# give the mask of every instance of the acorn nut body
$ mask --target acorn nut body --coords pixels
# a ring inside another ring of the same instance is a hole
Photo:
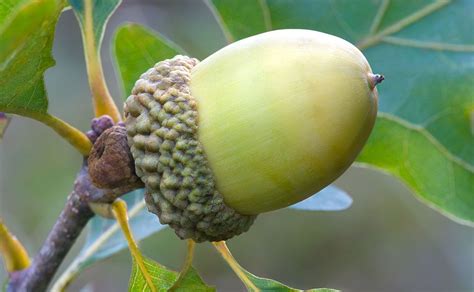
[[[146,198],[149,209],[158,215],[162,223],[169,224],[181,238],[191,238],[197,241],[215,241],[227,239],[248,230],[257,214],[285,207],[307,198],[332,182],[347,169],[359,153],[371,132],[377,114],[377,91],[375,86],[383,77],[373,74],[366,59],[356,47],[337,37],[314,31],[293,29],[268,32],[236,42],[220,50],[200,63],[196,59],[180,56],[158,63],[140,77],[126,103],[125,109],[128,140],[135,162],[136,172],[146,185]]]

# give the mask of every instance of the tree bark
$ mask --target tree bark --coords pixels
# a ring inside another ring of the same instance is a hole
[[[7,292],[20,291],[45,291],[65,257],[88,222],[95,215],[88,203],[111,203],[120,196],[133,190],[143,187],[143,183],[135,174],[133,159],[126,141],[126,134],[123,126],[114,126],[107,129],[102,129],[97,138],[91,139],[95,143],[89,159],[85,160],[75,180],[73,190],[67,198],[66,204],[40,250],[33,260],[31,265],[27,269],[11,273],[7,288]],[[92,165],[94,169],[90,171],[88,165]]]

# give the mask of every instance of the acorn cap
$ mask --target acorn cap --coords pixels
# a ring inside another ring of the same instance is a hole
[[[137,82],[126,102],[125,109],[127,135],[131,152],[135,160],[136,173],[146,185],[145,199],[149,210],[158,215],[161,224],[169,224],[181,239],[192,238],[195,242],[224,240],[248,230],[256,216],[241,215],[224,203],[222,196],[216,188],[213,174],[208,165],[206,156],[197,136],[197,112],[195,100],[189,92],[190,71],[199,62],[195,59],[183,56],[177,56],[173,59],[160,62],[143,74]]]
[[[285,207],[302,200],[324,188],[348,168],[362,148],[372,130],[377,110],[377,91],[375,87],[384,77],[372,73],[368,62],[359,50],[351,44],[337,37],[309,30],[281,30],[266,33],[242,40],[225,47],[200,63],[196,59],[180,56],[160,62],[141,76],[126,102],[125,111],[128,142],[135,161],[136,173],[146,185],[146,199],[149,210],[157,214],[162,224],[169,224],[181,238],[191,238],[198,242],[224,240],[248,230],[257,214]]]

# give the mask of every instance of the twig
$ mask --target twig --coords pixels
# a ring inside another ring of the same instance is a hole
[[[35,257],[30,267],[24,270],[12,273],[8,284],[7,291],[45,291],[52,278],[83,229],[94,214],[89,206],[89,202],[106,202],[110,203],[118,197],[137,188],[137,184],[127,185],[111,190],[106,190],[100,189],[94,186],[88,173],[87,164],[84,163],[75,181],[73,190],[67,199],[66,204],[49,234],[39,252]]]
[[[93,217],[93,213],[87,204],[88,190],[92,193],[96,192],[88,181],[88,176],[83,166],[75,182],[74,189],[68,197],[66,204],[54,226],[48,236],[39,252],[34,259],[32,265],[27,269],[14,273],[8,286],[8,291],[42,291],[46,289],[50,280],[54,275],[60,264],[70,249],[89,219]]]
[[[114,126],[110,117],[103,116],[92,121],[92,129],[87,136],[94,144],[89,159],[85,158],[84,162],[75,180],[73,190],[67,199],[66,204],[40,250],[29,267],[22,270],[11,273],[7,289],[9,292],[16,291],[44,291],[47,287],[57,270],[83,229],[94,214],[91,208],[91,203],[103,203],[110,204],[122,195],[136,189],[143,187],[143,183],[135,174],[133,161],[126,140],[126,134],[122,125]]]

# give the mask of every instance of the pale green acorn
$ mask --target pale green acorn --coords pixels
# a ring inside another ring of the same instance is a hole
[[[197,242],[224,240],[248,230],[257,214],[286,207],[314,194],[332,182],[350,166],[364,145],[373,127],[377,111],[377,92],[375,85],[384,79],[381,75],[373,74],[367,60],[355,46],[337,37],[315,31],[291,29],[268,32],[236,42],[220,50],[199,63],[196,59],[180,56],[158,63],[140,77],[126,103],[125,109],[128,140],[135,160],[136,172],[146,185],[146,197],[148,208],[159,216],[161,222],[174,228],[180,238],[193,238]]]

